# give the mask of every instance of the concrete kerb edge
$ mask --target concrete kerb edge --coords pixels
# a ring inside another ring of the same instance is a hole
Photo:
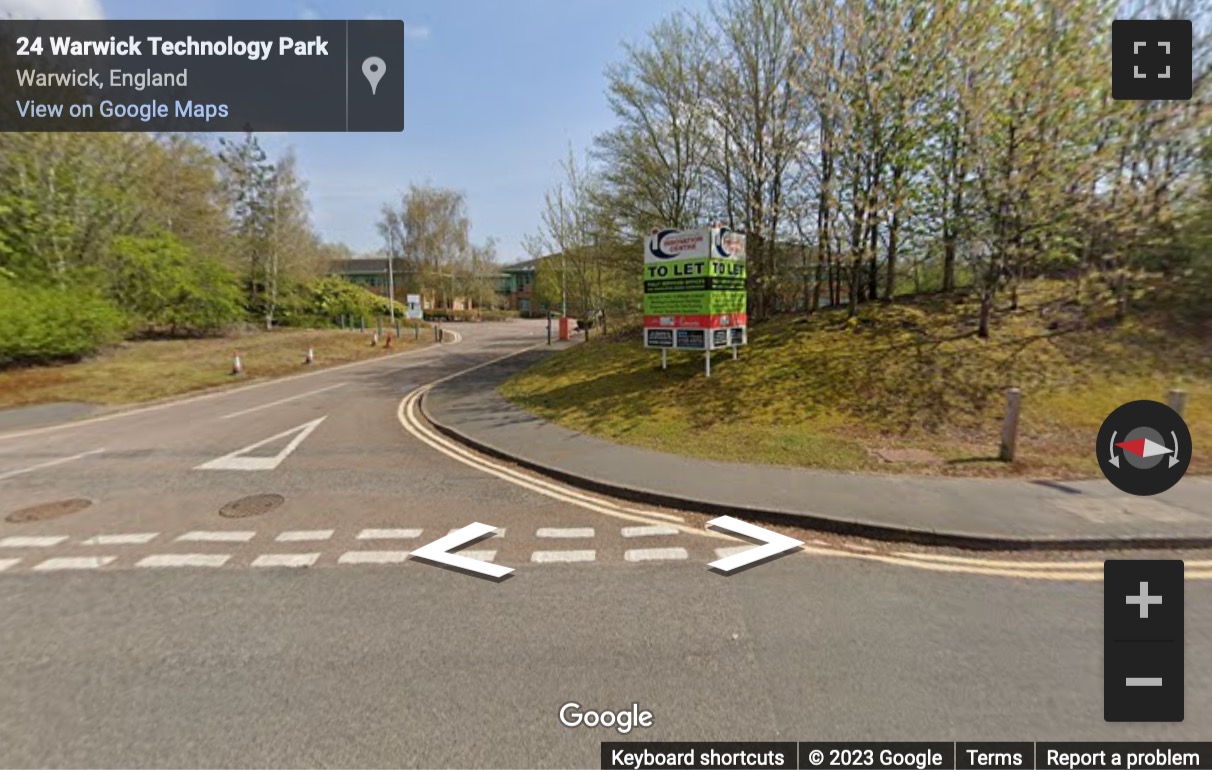
[[[732,506],[705,500],[678,496],[573,473],[515,455],[465,433],[436,419],[428,409],[426,400],[433,387],[421,396],[419,407],[424,419],[439,433],[476,451],[584,490],[642,504],[690,511],[713,516],[732,516],[764,523],[802,527],[822,532],[877,540],[976,551],[1098,551],[1151,549],[1212,548],[1212,536],[1185,537],[1164,535],[1154,536],[1119,536],[1064,538],[1003,536],[897,527],[858,520],[840,519],[817,514],[744,506]],[[434,387],[439,387],[460,378],[455,377]]]

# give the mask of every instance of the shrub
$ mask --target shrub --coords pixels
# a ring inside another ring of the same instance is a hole
[[[434,309],[425,311],[424,316],[426,321],[434,320],[451,322],[456,321],[498,321],[520,317],[519,311],[494,310],[482,309],[464,310]]]
[[[388,299],[338,276],[327,276],[314,280],[305,286],[297,307],[292,307],[291,312],[282,322],[294,325],[335,325],[340,316],[349,316],[356,325],[358,317],[364,317],[369,325],[376,316],[390,316],[391,303]],[[401,302],[394,302],[396,318],[405,318],[406,307]]]
[[[162,234],[150,237],[121,236],[115,239],[111,249],[109,278],[110,282],[109,296],[131,315],[145,333],[167,333],[174,336],[208,334],[221,330],[242,318],[241,292],[237,278],[230,270],[211,260],[196,257],[172,235]]]
[[[127,317],[112,303],[91,290],[80,287],[58,288],[21,285],[0,277],[0,366],[6,366],[78,359],[95,352],[102,346],[120,341],[129,326]]]

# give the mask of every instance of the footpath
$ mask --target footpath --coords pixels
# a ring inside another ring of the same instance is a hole
[[[1123,494],[1103,479],[1070,482],[950,478],[828,472],[806,469],[709,461],[620,445],[546,422],[504,399],[496,389],[504,380],[550,353],[537,349],[435,385],[425,396],[421,410],[436,429],[470,447],[581,488],[646,504],[775,523],[792,523],[823,531],[888,540],[988,550],[1212,547],[1212,477],[1187,476],[1168,492],[1151,498]]]

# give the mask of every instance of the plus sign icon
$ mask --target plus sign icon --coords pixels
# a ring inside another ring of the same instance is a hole
[[[1115,20],[1112,25],[1112,97],[1117,100],[1188,100],[1192,97],[1193,83],[1193,28],[1191,20]]]

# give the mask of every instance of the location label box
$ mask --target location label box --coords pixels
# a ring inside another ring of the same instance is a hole
[[[1184,564],[1181,560],[1106,560],[1104,564],[1104,720],[1110,722],[1181,722],[1184,718]]]
[[[214,132],[251,130],[259,132],[397,132],[403,130],[404,91],[403,68],[404,25],[400,20],[344,21],[24,21],[0,20],[0,131],[81,131]]]

